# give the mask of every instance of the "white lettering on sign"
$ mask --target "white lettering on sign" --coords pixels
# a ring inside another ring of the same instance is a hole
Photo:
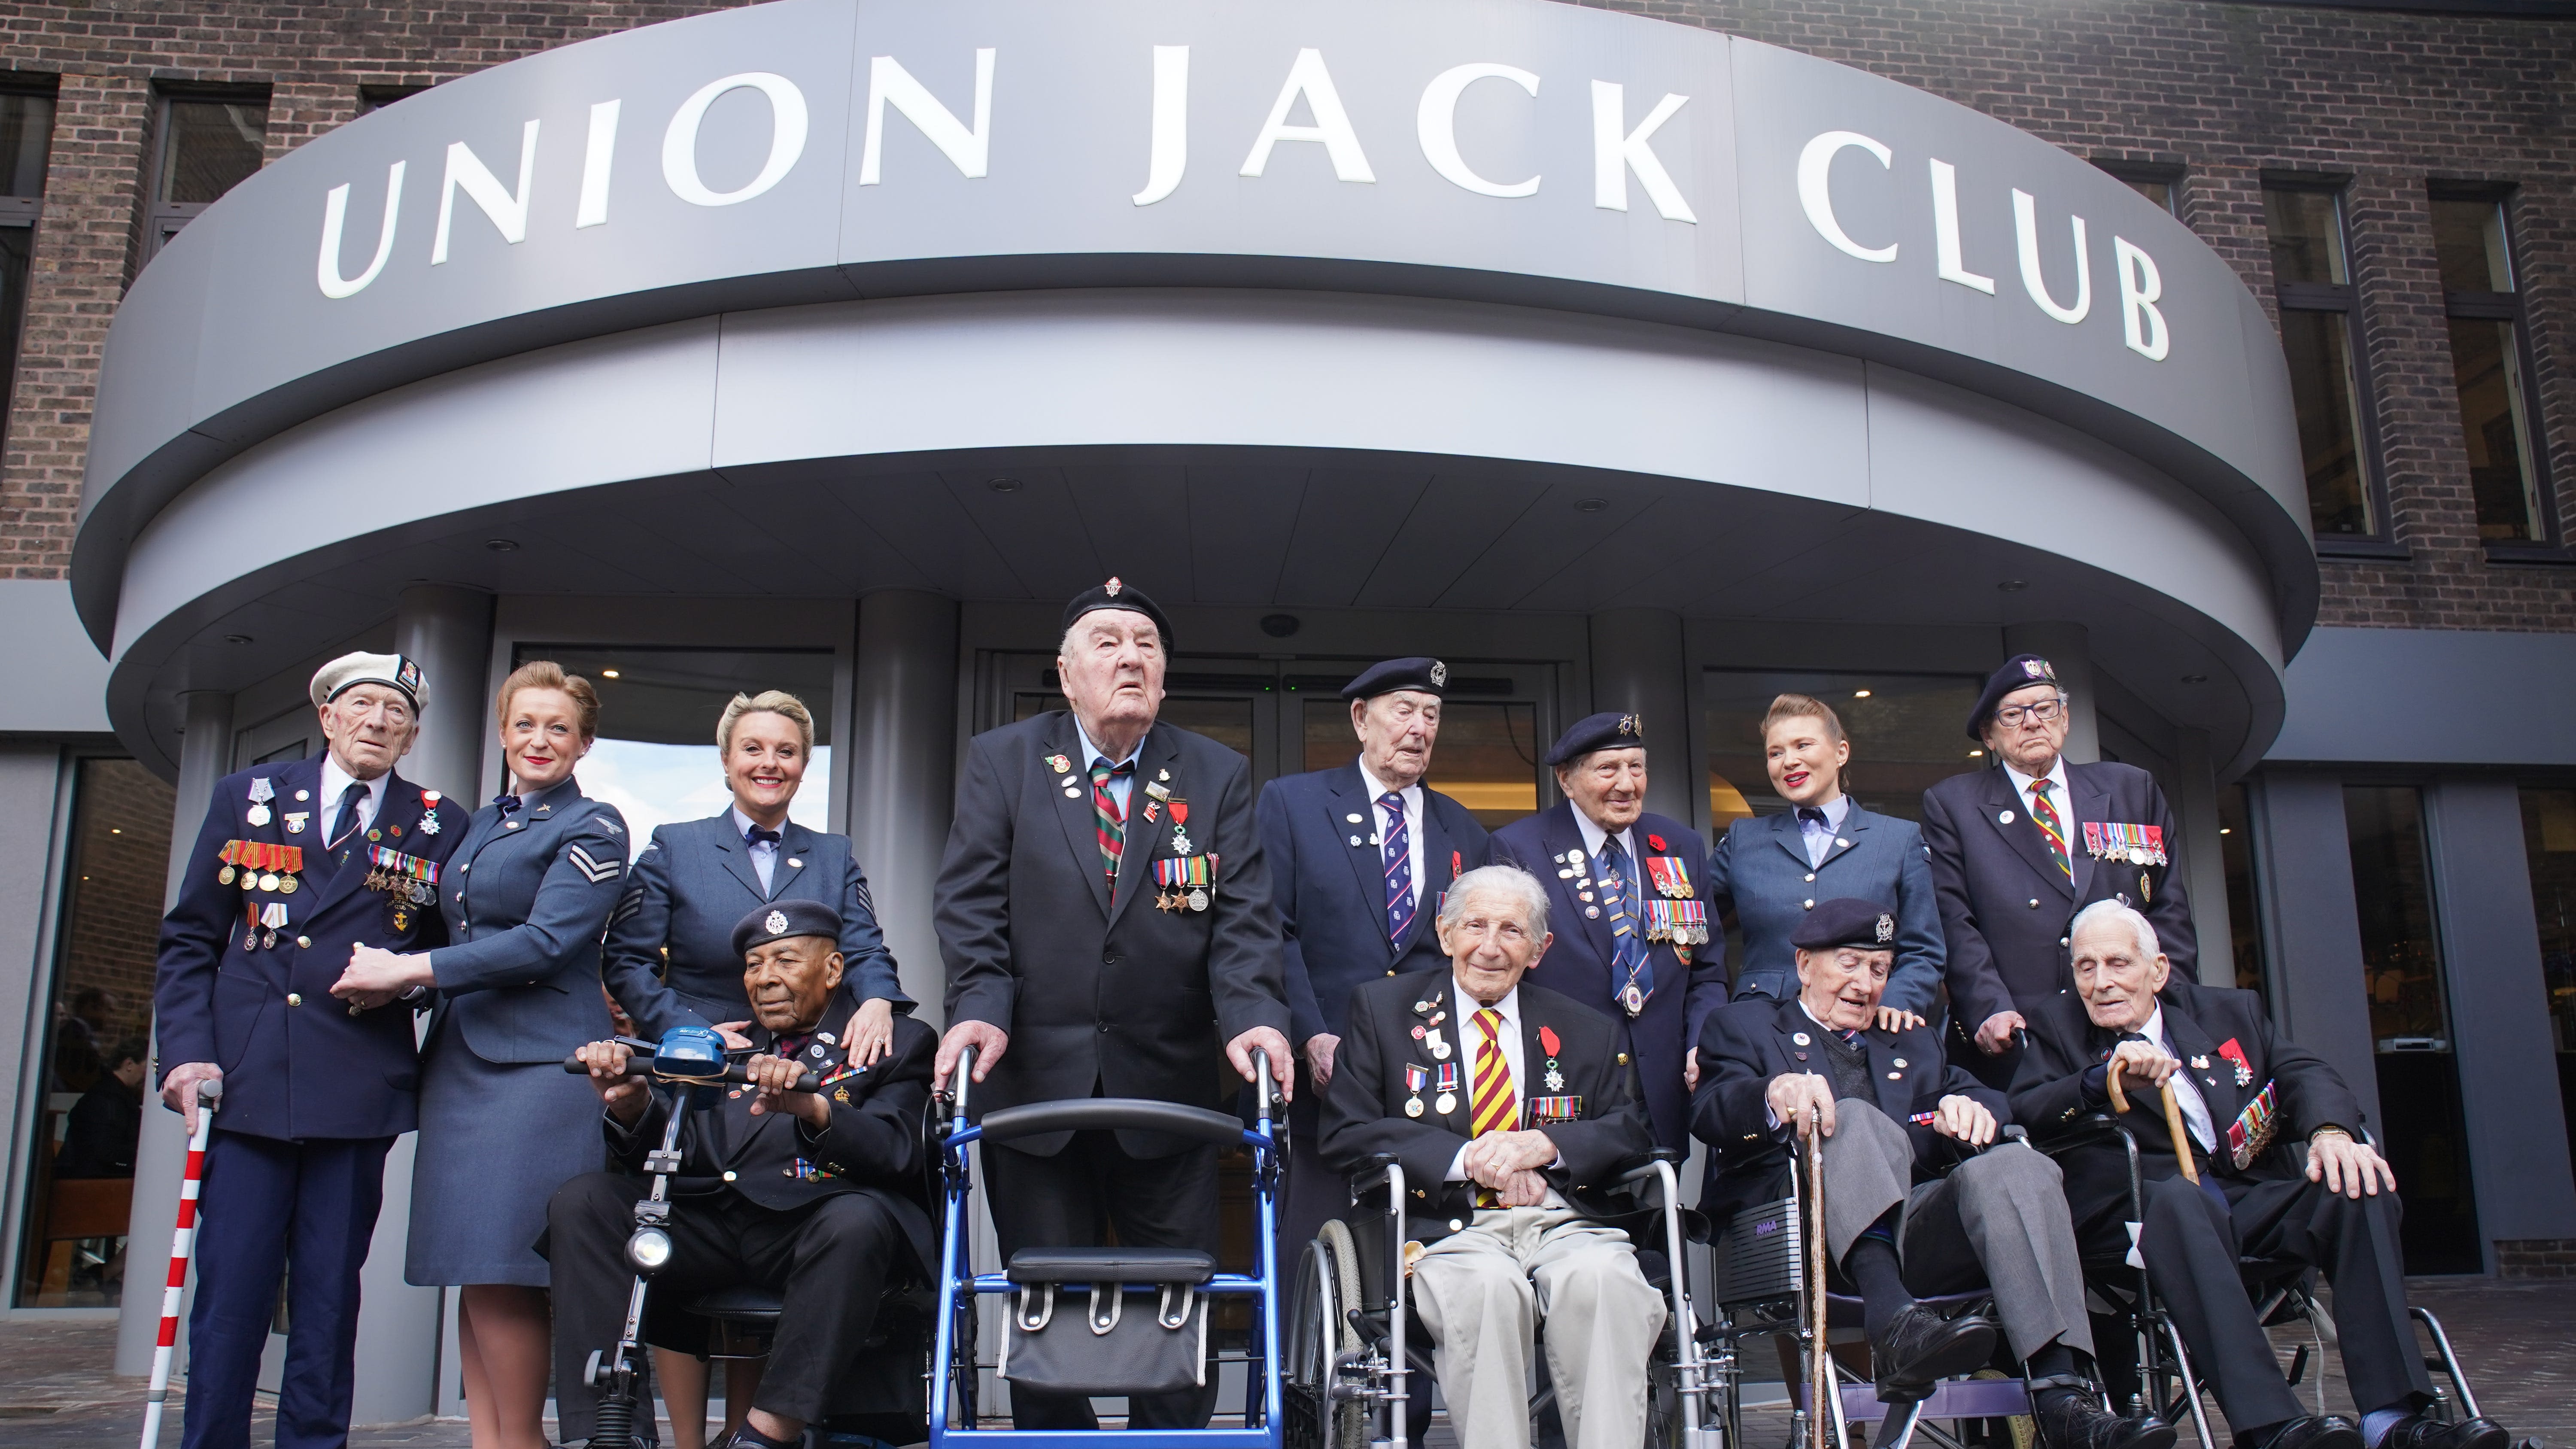
[[[800,89],[784,76],[767,72],[749,72],[723,77],[702,87],[682,103],[666,129],[661,163],[667,187],[684,202],[709,207],[739,204],[769,191],[784,178],[800,158],[806,142],[809,122],[807,103]],[[712,102],[732,90],[746,88],[760,90],[769,101],[772,114],[771,146],[761,169],[748,183],[732,192],[717,193],[706,186],[698,170],[696,156],[698,132]]]
[[[576,229],[602,225],[608,220],[609,187],[621,101],[613,99],[591,106],[579,200],[575,223]]]
[[[1318,49],[1306,48],[1299,52],[1266,120],[1238,174],[1255,178],[1263,176],[1275,146],[1283,141],[1323,144],[1338,181],[1374,184],[1376,180]],[[1288,118],[1300,96],[1305,99],[1315,123],[1310,126],[1289,125]]]
[[[399,211],[400,195],[408,162],[398,160],[389,165],[385,203],[376,248],[370,264],[355,279],[344,279],[338,271],[350,185],[344,182],[328,191],[317,268],[317,286],[328,299],[345,299],[365,289],[383,270],[391,256]]]
[[[439,212],[430,260],[433,266],[447,262],[455,197],[460,188],[496,227],[505,242],[515,245],[525,240],[540,121],[531,118],[524,126],[516,192],[504,190],[498,179],[463,140],[448,145]]]
[[[2151,256],[2125,238],[2114,235],[2115,266],[2121,297],[2125,345],[2152,361],[2163,361],[2169,352],[2169,337],[2165,319],[2155,303],[2162,295],[2160,274]]]
[[[868,118],[858,185],[880,185],[884,114],[889,103],[906,118],[967,178],[983,178],[989,172],[990,124],[995,53],[990,47],[976,50],[976,77],[971,130],[891,56],[876,56],[871,61]]]
[[[1955,169],[1950,163],[1936,158],[1929,161],[1935,224],[1938,275],[1941,279],[1958,283],[1992,296],[1997,288],[1992,278],[1967,271],[1964,264],[1958,212]]]
[[[2059,306],[2050,295],[2042,272],[2035,215],[2036,199],[2030,194],[2015,188],[2012,194],[2020,272],[2027,293],[2046,315],[2063,324],[2078,324],[2090,313],[2091,289],[2085,219],[2079,215],[2070,219],[2077,271],[2077,295],[2072,307]]]
[[[1506,64],[1476,63],[1454,67],[1435,77],[1422,95],[1417,108],[1417,136],[1425,158],[1439,175],[1471,193],[1498,198],[1517,198],[1535,195],[1542,179],[1536,173],[1520,183],[1499,183],[1486,179],[1471,168],[1460,153],[1455,127],[1457,106],[1466,87],[1481,79],[1500,79],[1510,81],[1533,99],[1539,94],[1540,77]]]
[[[1813,138],[1803,147],[1797,166],[1797,187],[1802,207],[1813,228],[1830,244],[1856,259],[1876,263],[1892,263],[1898,255],[1898,243],[1892,242],[1881,248],[1867,248],[1849,236],[1834,213],[1830,192],[1830,170],[1833,158],[1846,148],[1859,148],[1873,157],[1884,169],[1893,167],[1890,148],[1870,137],[1849,131],[1828,131]]]
[[[1628,174],[1633,172],[1662,218],[1695,224],[1697,219],[1652,148],[1651,140],[1656,131],[1688,102],[1688,97],[1667,93],[1633,131],[1624,131],[1624,86],[1596,79],[1592,83],[1595,153],[1595,207],[1626,212]]]
[[[1148,177],[1144,188],[1130,199],[1138,207],[1150,205],[1169,197],[1181,183],[1187,167],[1187,105],[1189,50],[1187,46],[1154,46],[1152,52],[1153,91],[1151,112]]]

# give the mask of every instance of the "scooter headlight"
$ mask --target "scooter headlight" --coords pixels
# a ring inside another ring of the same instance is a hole
[[[667,1264],[671,1258],[673,1245],[669,1234],[660,1227],[648,1226],[637,1229],[631,1236],[627,1246],[627,1255],[632,1266],[642,1273],[655,1273]]]

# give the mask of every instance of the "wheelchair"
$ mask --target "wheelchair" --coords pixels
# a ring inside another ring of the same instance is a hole
[[[970,1126],[966,1100],[975,1062],[971,1048],[957,1062],[947,1130],[936,1142],[944,1218],[929,1391],[929,1445],[1184,1446],[1188,1449],[1281,1449],[1283,1429],[1275,1259],[1276,1201],[1286,1146],[1286,1122],[1273,1120],[1272,1082],[1266,1053],[1254,1052],[1258,1110],[1254,1127],[1225,1113],[1152,1099],[1092,1098],[1034,1103],[992,1111]],[[968,1149],[977,1141],[1000,1143],[1054,1132],[1123,1129],[1164,1133],[1253,1152],[1256,1272],[1248,1275],[1218,1272],[1210,1256],[1197,1250],[1126,1247],[1021,1249],[998,1275],[973,1273],[969,1253],[971,1178]],[[1106,1377],[1067,1391],[1113,1396],[1169,1387],[1117,1379],[1126,1351],[1113,1339],[1130,1295],[1153,1295],[1143,1308],[1166,1330],[1183,1330],[1197,1316],[1196,1360],[1202,1374],[1225,1362],[1243,1362],[1248,1369],[1241,1427],[1067,1431],[982,1428],[977,1408],[979,1372],[990,1367],[1011,1380],[1010,1345],[996,1361],[977,1357],[978,1300],[993,1295],[1012,1299],[1012,1339],[1026,1355],[1035,1335],[1057,1324],[1059,1307],[1075,1357],[1083,1354],[1086,1336],[1098,1340],[1087,1355]],[[1206,1299],[1249,1296],[1258,1307],[1250,1346],[1241,1354],[1205,1355]]]
[[[1432,1413],[1433,1342],[1409,1309],[1410,1266],[1405,1256],[1405,1172],[1395,1157],[1373,1156],[1352,1182],[1353,1207],[1384,1197],[1383,1231],[1332,1220],[1300,1252],[1283,1375],[1287,1392],[1287,1443],[1295,1449],[1402,1449],[1425,1436]],[[1697,1217],[1680,1204],[1674,1153],[1661,1148],[1629,1163],[1611,1185],[1641,1200],[1650,1185],[1664,1229],[1661,1245],[1636,1244],[1639,1265],[1650,1283],[1671,1302],[1667,1326],[1649,1361],[1648,1445],[1682,1449],[1718,1449],[1721,1441],[1708,1412],[1716,1382],[1701,1353],[1688,1291],[1683,1248]],[[1530,1406],[1535,1419],[1553,1415],[1554,1390],[1543,1385]]]

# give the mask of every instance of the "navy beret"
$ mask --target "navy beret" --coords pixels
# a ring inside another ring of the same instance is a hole
[[[1544,760],[1549,767],[1561,766],[1583,755],[1600,750],[1644,746],[1641,716],[1633,714],[1597,713],[1579,720],[1561,735]]]
[[[1893,949],[1897,933],[1896,917],[1887,907],[1877,902],[1858,898],[1838,898],[1818,902],[1813,909],[1805,913],[1791,939],[1795,948],[1814,951],[1853,946],[1869,949]]]
[[[1370,667],[1351,680],[1341,691],[1342,698],[1353,700],[1362,700],[1401,690],[1415,690],[1438,696],[1444,695],[1448,673],[1446,663],[1431,657],[1408,657],[1383,661]]]
[[[2056,687],[2058,683],[2056,672],[2048,660],[2038,655],[2022,654],[2009,660],[1991,676],[1979,698],[1966,727],[1966,735],[1973,741],[1982,741],[1982,729],[1993,717],[2006,696],[2020,689],[2043,684]]]
[[[784,899],[755,909],[739,920],[731,935],[735,957],[742,958],[754,947],[793,937],[825,937],[837,944],[843,924],[835,907],[813,899]]]
[[[1100,610],[1123,610],[1142,614],[1155,625],[1164,654],[1168,656],[1174,649],[1174,637],[1169,621],[1156,604],[1140,589],[1113,576],[1102,584],[1085,591],[1067,602],[1059,632],[1069,631],[1082,616]]]

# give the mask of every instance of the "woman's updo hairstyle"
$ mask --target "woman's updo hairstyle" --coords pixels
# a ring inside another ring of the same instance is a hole
[[[541,660],[523,663],[508,676],[499,692],[496,708],[496,727],[506,731],[516,694],[529,689],[542,689],[563,692],[576,704],[581,737],[587,743],[595,740],[601,705],[596,690],[586,678],[566,674],[557,662]]]
[[[755,695],[738,694],[728,703],[720,718],[715,736],[721,752],[729,753],[731,739],[738,721],[745,715],[760,712],[774,713],[788,719],[798,727],[803,748],[809,756],[813,748],[814,725],[811,712],[797,696],[782,690],[767,690]]]

